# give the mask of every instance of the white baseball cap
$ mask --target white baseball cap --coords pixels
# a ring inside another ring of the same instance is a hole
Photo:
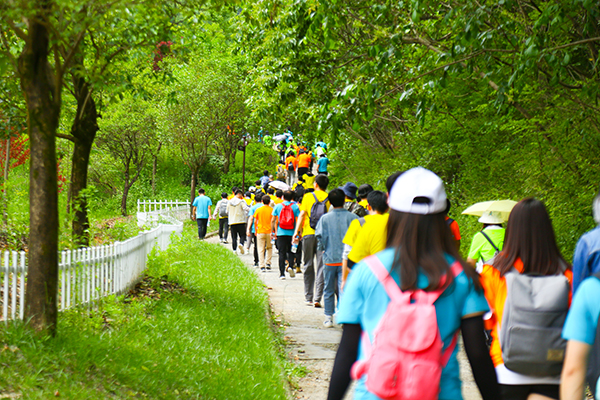
[[[391,209],[402,212],[425,215],[443,212],[446,208],[446,202],[447,198],[442,180],[434,173],[422,167],[416,167],[405,172],[398,177],[393,185],[389,196],[388,203]],[[415,198],[427,198],[429,203],[414,203]]]

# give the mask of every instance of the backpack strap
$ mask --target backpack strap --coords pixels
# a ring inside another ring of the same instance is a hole
[[[500,252],[500,250],[498,248],[486,233],[483,230],[479,232],[487,239],[487,240],[493,247],[496,250],[494,251]]]
[[[404,297],[402,292],[399,287],[391,276],[389,272],[381,262],[377,256],[373,255],[364,259],[364,260],[370,269],[379,281],[384,287],[388,295],[392,300],[399,301]]]
[[[318,199],[315,193],[316,192],[312,192],[312,194],[315,200],[315,203],[318,203]]]
[[[363,217],[359,218],[358,220],[361,227],[363,226],[365,222],[365,218]]]

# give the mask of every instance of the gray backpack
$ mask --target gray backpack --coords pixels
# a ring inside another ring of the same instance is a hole
[[[223,218],[228,216],[228,200],[224,199],[220,201],[222,202],[221,203],[219,207],[219,213],[220,217],[224,217]]]
[[[566,345],[566,341],[561,337],[562,329],[568,312],[570,287],[569,281],[563,274],[548,276],[534,276],[522,274],[513,269],[505,275],[507,292],[499,338],[502,351],[502,355],[506,368],[515,372],[527,375],[540,376],[559,376],[561,373]]]

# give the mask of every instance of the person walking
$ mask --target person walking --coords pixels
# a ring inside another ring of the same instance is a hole
[[[192,204],[193,208],[192,213],[196,215],[196,219],[198,228],[198,236],[201,241],[205,238],[207,231],[207,224],[211,218],[211,210],[212,202],[210,198],[205,195],[205,191],[202,187],[198,191],[198,196],[194,200]]]
[[[575,250],[573,258],[573,292],[575,294],[581,282],[586,278],[600,271],[600,190],[593,202],[593,218],[597,225],[594,229],[583,234],[578,241]]]
[[[213,219],[216,219],[218,213],[219,221],[219,234],[220,242],[225,244],[229,243],[227,241],[229,230],[227,209],[228,207],[228,196],[226,192],[222,192],[221,199],[217,203],[213,215]]]
[[[481,216],[478,221],[483,224],[483,229],[474,235],[468,254],[467,261],[474,268],[478,262],[481,264],[490,260],[503,249],[505,230],[502,225],[503,220],[499,212],[492,211],[488,211]]]
[[[319,174],[328,175],[328,166],[330,163],[329,159],[326,157],[325,153],[321,153],[318,160],[317,161],[317,173]]]
[[[537,328],[534,322],[550,311],[546,298],[541,294],[535,297],[535,311],[521,311],[509,305],[509,274],[526,275],[532,279],[539,279],[535,285],[535,293],[541,293],[546,278],[564,275],[566,290],[564,307],[568,308],[570,282],[572,278],[572,272],[559,251],[551,221],[545,207],[541,201],[531,198],[526,198],[515,205],[510,214],[507,225],[503,249],[494,259],[493,266],[485,263],[481,269],[481,282],[488,302],[493,313],[490,354],[494,363],[501,394],[504,399],[526,400],[534,397],[538,399],[559,399],[560,368],[555,376],[542,374],[543,363],[535,366],[536,373],[528,374],[516,371],[509,364],[505,365],[505,358],[515,353],[505,348],[510,343],[522,343],[528,337],[529,346],[542,345],[544,337],[550,337],[552,331],[549,327]],[[517,317],[530,320],[531,326],[541,333],[543,339],[535,340],[530,330],[523,336],[512,336],[525,331],[502,325],[512,323]],[[542,349],[545,361],[558,361],[553,354],[562,350]],[[523,304],[518,307],[523,309],[533,300],[524,298],[525,294],[520,293],[518,301]],[[547,289],[553,293],[560,292],[561,286],[551,282]],[[507,320],[502,317],[508,308],[511,312],[511,319]],[[560,321],[560,315],[553,315],[552,320]],[[526,354],[521,354],[520,361],[527,360]],[[516,282],[512,276],[510,282]],[[526,293],[534,293],[527,289]],[[559,355],[558,360],[563,360]]]
[[[290,151],[287,155],[285,162],[286,167],[287,171],[287,184],[291,187],[296,182],[296,178],[297,160],[293,153]]]
[[[255,224],[256,231],[259,262],[260,269],[264,272],[266,271],[266,265],[271,265],[272,254],[271,231],[271,217],[273,208],[269,205],[271,201],[268,195],[262,197],[263,206],[256,209],[253,217]]]
[[[257,268],[259,267],[259,260],[258,251],[257,240],[254,221],[253,215],[257,209],[263,206],[262,198],[267,195],[262,192],[258,192],[255,196],[255,203],[249,210],[248,214],[249,216],[247,224],[247,230],[246,234],[248,239],[246,249],[249,251],[251,244],[254,244],[254,249],[253,253],[254,257],[254,267]]]
[[[312,157],[304,150],[300,150],[297,160],[297,169],[298,177],[301,177],[309,172],[309,168]]]
[[[300,210],[297,204],[293,203],[293,194],[290,190],[283,192],[283,202],[275,206],[272,213],[272,239],[276,240],[277,246],[279,253],[279,263],[280,279],[285,279],[286,263],[287,260],[287,270],[291,278],[295,278],[295,270],[294,265],[295,255],[292,251],[292,237],[296,224],[297,217],[300,215]]]
[[[246,225],[249,208],[243,198],[243,193],[241,189],[236,189],[235,196],[228,202],[228,213],[229,223],[232,239],[232,248],[235,253],[244,254],[244,245],[246,238]],[[239,244],[237,243],[239,238]]]
[[[329,400],[342,399],[350,382],[350,371],[355,361],[367,361],[376,344],[371,344],[376,330],[391,304],[388,287],[402,293],[409,293],[424,306],[423,299],[437,298],[434,303],[436,325],[428,337],[441,339],[441,351],[448,361],[437,364],[441,371],[441,377],[416,370],[399,376],[398,389],[405,389],[406,377],[429,380],[427,384],[434,387],[439,384],[439,399],[450,400],[462,399],[456,344],[458,332],[462,333],[465,349],[477,384],[484,400],[499,400],[498,389],[494,368],[488,353],[485,340],[482,315],[489,309],[482,292],[476,272],[463,261],[451,237],[443,217],[446,195],[442,180],[432,172],[420,167],[405,172],[394,184],[389,197],[390,215],[386,249],[357,264],[350,275],[339,304],[336,321],[344,325],[332,372],[328,395]],[[369,379],[363,377],[356,382],[354,400],[377,399],[370,388]],[[415,325],[404,325],[406,330],[393,333],[418,340],[423,335]],[[414,389],[425,392],[430,388],[420,384]],[[398,363],[408,362],[403,358],[394,361]],[[418,357],[416,352],[410,356]],[[390,390],[394,382],[390,382]]]
[[[358,216],[344,209],[345,195],[341,189],[335,189],[328,193],[328,199],[332,208],[318,221],[315,231],[315,237],[317,240],[317,250],[323,252],[324,300],[325,327],[333,327],[333,317],[335,310],[335,296],[339,297],[341,293],[342,271],[342,258],[344,247],[343,240],[348,228],[353,220],[358,219]]]
[[[322,252],[317,250],[317,244],[315,236],[315,230],[311,225],[311,218],[313,215],[313,206],[317,203],[321,203],[325,206],[325,210],[330,209],[326,191],[329,181],[328,177],[319,174],[315,179],[314,186],[314,192],[306,193],[302,198],[298,220],[293,236],[293,243],[297,243],[301,237],[302,242],[304,266],[303,265],[305,303],[310,306],[320,308],[324,285],[322,268],[323,268]]]

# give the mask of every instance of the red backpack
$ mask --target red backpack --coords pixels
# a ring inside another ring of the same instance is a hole
[[[295,216],[291,204],[286,205],[282,203],[282,209],[279,216],[279,226],[281,229],[290,230],[295,228]]]
[[[445,289],[439,289],[430,293],[420,290],[402,292],[387,270],[375,255],[364,260],[385,289],[391,300],[374,333],[373,342],[364,330],[362,343],[365,349],[368,359],[355,362],[351,371],[352,379],[358,379],[367,373],[365,385],[370,392],[385,400],[437,400],[440,392],[439,386],[442,370],[448,362],[457,342],[457,332],[448,348],[442,351],[443,345],[438,328],[434,303]],[[463,270],[459,262],[455,262],[450,268],[455,277]],[[443,276],[439,285],[444,284],[447,277]]]

